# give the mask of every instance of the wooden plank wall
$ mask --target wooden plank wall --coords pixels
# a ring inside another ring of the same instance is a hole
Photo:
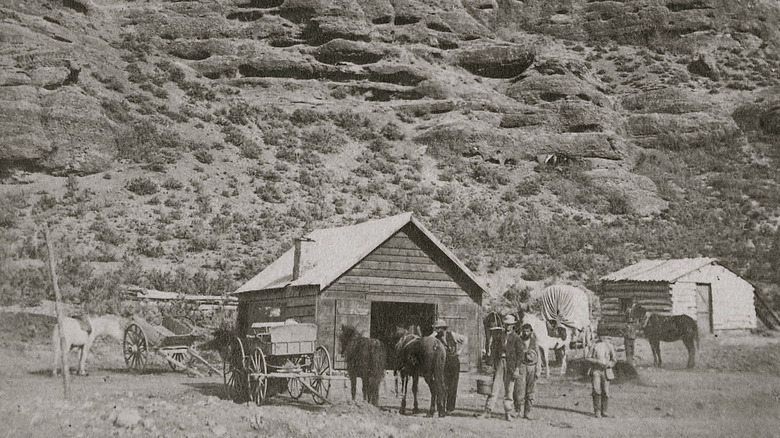
[[[671,285],[671,293],[672,305],[671,314],[676,315],[687,315],[696,320],[698,319],[697,311],[696,284],[695,282],[683,282],[679,281]]]
[[[316,307],[317,287],[305,286],[298,286],[239,294],[239,306],[238,329],[245,334],[251,325],[258,322],[270,322],[283,321],[289,318],[293,318],[302,323],[316,323]]]
[[[601,282],[601,312],[602,318],[599,324],[599,332],[607,334],[622,329],[622,325],[626,322],[625,314],[620,311],[620,298],[632,298],[637,303],[653,313],[667,314],[671,313],[672,307],[670,284],[663,282],[634,282],[623,281],[619,282]]]
[[[359,326],[367,333],[370,326],[370,301],[383,301],[429,303],[436,304],[442,316],[446,316],[453,329],[478,342],[470,342],[469,351],[463,355],[464,367],[476,367],[479,356],[480,323],[478,318],[479,303],[475,302],[475,293],[470,294],[462,287],[464,283],[453,278],[456,274],[450,265],[438,260],[442,255],[420,245],[421,239],[411,231],[412,237],[405,229],[398,232],[327,288],[321,296],[321,300],[337,300],[335,330],[345,321],[350,321]],[[352,302],[356,309],[362,309],[360,314],[347,312],[341,307],[343,302]],[[326,318],[320,311],[321,319]]]
[[[721,265],[707,265],[679,280],[697,283],[709,283],[712,287],[712,315],[714,331],[733,330],[747,330],[756,328],[757,324],[753,286],[748,282]]]

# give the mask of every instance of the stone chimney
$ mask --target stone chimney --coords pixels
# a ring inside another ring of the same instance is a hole
[[[292,281],[296,280],[301,276],[302,268],[304,265],[304,252],[307,242],[312,242],[314,240],[304,237],[294,239],[294,248],[295,246],[294,255]]]

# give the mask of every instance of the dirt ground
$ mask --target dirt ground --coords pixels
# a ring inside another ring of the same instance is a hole
[[[53,321],[52,317],[8,312],[0,314],[0,437],[95,437],[118,436],[170,437],[255,436],[284,437],[403,437],[407,436],[446,437],[502,437],[530,433],[538,437],[641,436],[727,436],[780,437],[780,336],[746,336],[703,339],[695,371],[684,370],[686,358],[682,344],[663,344],[664,369],[650,367],[649,347],[644,340],[638,340],[638,378],[614,385],[610,409],[615,418],[597,419],[592,417],[589,383],[575,372],[562,378],[554,366],[552,377],[542,379],[537,386],[536,421],[518,420],[509,423],[501,419],[501,405],[497,402],[494,420],[480,420],[473,417],[484,407],[485,397],[476,393],[476,375],[462,373],[457,412],[446,418],[425,418],[424,414],[404,416],[398,414],[399,399],[394,396],[391,374],[382,389],[379,409],[360,403],[349,403],[349,390],[344,381],[334,381],[330,394],[333,405],[317,406],[307,394],[298,402],[285,395],[273,397],[263,406],[236,404],[226,399],[220,376],[194,377],[171,371],[159,360],[151,371],[140,375],[128,373],[123,364],[119,342],[105,339],[97,346],[86,377],[72,376],[70,401],[64,400],[62,380],[50,377],[51,356],[46,325]],[[425,384],[421,382],[421,407],[428,408],[430,398]]]

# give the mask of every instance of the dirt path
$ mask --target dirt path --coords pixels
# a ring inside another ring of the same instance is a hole
[[[119,436],[203,437],[220,436],[324,437],[403,437],[407,436],[446,437],[506,437],[529,433],[537,437],[642,436],[699,436],[703,437],[742,436],[761,437],[780,436],[780,376],[770,362],[780,357],[780,341],[753,337],[740,340],[711,340],[700,350],[700,366],[694,372],[682,369],[685,359],[672,344],[663,348],[669,364],[662,370],[640,365],[640,382],[615,385],[611,409],[616,418],[598,420],[591,417],[590,386],[585,380],[555,376],[541,381],[537,389],[537,420],[508,422],[499,419],[500,403],[494,420],[478,420],[472,416],[483,408],[485,397],[474,392],[474,375],[462,375],[458,409],[452,417],[428,419],[420,416],[400,416],[397,412],[399,401],[392,395],[392,378],[381,391],[381,408],[348,403],[348,389],[343,382],[335,382],[331,390],[332,406],[316,406],[307,394],[298,403],[286,396],[275,396],[266,407],[239,405],[225,399],[220,377],[193,378],[161,367],[148,374],[136,375],[126,372],[119,356],[120,345],[106,342],[99,346],[88,377],[73,377],[71,403],[63,401],[61,380],[49,377],[50,352],[45,344],[7,341],[0,345],[0,437],[94,437]],[[421,407],[428,408],[429,401],[427,387],[421,382]],[[639,364],[647,362],[646,344],[639,341]],[[738,368],[752,365],[757,364],[758,373]]]

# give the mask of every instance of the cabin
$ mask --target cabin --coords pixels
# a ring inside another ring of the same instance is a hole
[[[469,341],[460,357],[462,371],[477,369],[480,356],[483,294],[486,290],[466,266],[410,213],[343,227],[316,230],[295,241],[293,247],[233,293],[238,299],[237,329],[245,333],[252,323],[283,321],[291,317],[299,322],[316,323],[318,343],[327,348],[331,355],[336,369],[345,369],[344,359],[339,353],[338,334],[342,324],[353,325],[365,335],[382,340],[387,345],[396,326],[419,325],[425,334],[432,332],[432,325],[438,317],[444,319],[452,330],[468,337]],[[391,359],[393,350],[388,348]]]
[[[669,315],[687,314],[697,321],[700,335],[734,332],[747,332],[756,328],[757,321],[754,297],[754,287],[748,282],[718,263],[715,258],[691,258],[667,260],[647,260],[635,264],[601,278],[601,295],[602,317],[598,331],[603,334],[618,334],[627,320],[627,311],[635,302],[652,312]]]

